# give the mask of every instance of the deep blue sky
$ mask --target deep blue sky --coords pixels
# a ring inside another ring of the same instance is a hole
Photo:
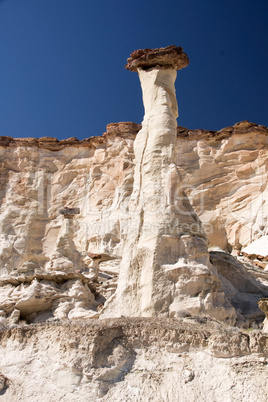
[[[192,129],[199,128],[217,130],[243,120],[247,120],[268,126],[267,100],[268,88],[268,0],[134,0],[0,0],[0,135],[19,137],[33,137],[52,136],[60,139],[74,136],[80,139],[104,133],[106,125],[111,122],[128,121],[141,122],[143,115],[141,92],[137,74],[123,69],[126,59],[133,50],[141,48],[152,48],[174,44],[183,47],[190,59],[190,64],[186,69],[179,71],[176,86],[180,114],[178,124]]]

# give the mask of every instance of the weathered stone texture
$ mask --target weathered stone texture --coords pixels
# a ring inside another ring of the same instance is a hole
[[[268,208],[268,163],[268,129],[245,121],[217,132],[205,132],[197,130],[192,131],[179,131],[176,150],[177,162],[185,190],[193,207],[201,220],[206,234],[210,241],[210,246],[218,246],[230,252],[233,248],[239,250],[258,238],[267,234]]]
[[[133,190],[134,168],[134,154],[133,143],[140,126],[133,123],[109,124],[105,136],[92,138],[87,142],[72,142],[61,148],[47,149],[47,142],[36,143],[36,139],[29,140],[26,147],[24,140],[2,141],[0,149],[0,199],[1,203],[0,226],[0,237],[1,278],[12,282],[16,276],[20,278],[17,284],[40,275],[52,274],[57,265],[56,274],[70,275],[76,261],[75,271],[81,271],[82,276],[94,279],[99,272],[105,276],[102,290],[108,299],[114,292],[130,216],[129,201]],[[183,189],[201,220],[211,247],[216,246],[226,250],[238,251],[262,235],[267,235],[267,184],[268,180],[267,155],[268,129],[245,121],[217,132],[178,128],[175,144],[175,159],[183,184]],[[80,214],[73,216],[71,240],[64,232],[64,217],[59,211],[65,207],[80,208]],[[106,254],[114,259],[106,262],[94,263],[89,253]],[[98,303],[103,306],[105,299],[101,298]],[[88,315],[96,314],[96,306]],[[10,302],[15,306],[17,299]],[[267,297],[263,292],[259,297]],[[260,277],[259,271],[255,274]]]
[[[212,321],[196,319],[175,320],[169,319],[133,319],[67,321],[60,323],[46,323],[11,329],[0,333],[0,400],[12,402],[19,401],[44,401],[61,400],[66,402],[95,400],[104,401],[154,401],[158,402],[191,401],[229,401],[266,402],[268,397],[267,376],[267,335],[254,331],[247,334]]]
[[[187,66],[190,60],[180,47],[170,46],[165,48],[139,50],[132,53],[125,68],[138,72],[142,86],[145,114],[142,125],[126,122],[108,124],[105,135],[79,141],[75,137],[59,141],[52,137],[16,139],[0,136],[0,399],[11,401],[90,400],[217,401],[267,401],[267,336],[268,274],[267,270],[268,172],[268,129],[245,121],[215,132],[177,127],[178,111],[174,84],[177,70]]]
[[[164,48],[148,49],[143,49],[135,50],[130,56],[127,60],[128,62],[125,67],[127,69],[131,71],[136,71],[140,68],[141,69],[147,70],[155,68],[180,70],[185,67],[189,64],[189,60],[187,55],[183,51],[182,47],[177,47],[173,45]]]

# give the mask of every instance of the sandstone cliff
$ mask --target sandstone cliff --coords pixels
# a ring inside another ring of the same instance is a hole
[[[133,190],[134,160],[133,144],[140,126],[133,123],[108,124],[106,134],[81,141],[73,139],[61,141],[52,138],[24,139],[1,138],[1,207],[0,224],[1,248],[0,252],[1,262],[0,278],[3,285],[0,289],[2,295],[0,308],[8,315],[15,309],[20,310],[22,318],[33,320],[39,311],[53,311],[56,318],[93,316],[97,313],[97,304],[101,304],[114,292],[129,219],[129,201]],[[175,148],[177,166],[183,180],[181,185],[202,222],[206,234],[210,240],[210,247],[217,246],[226,251],[239,252],[242,246],[246,246],[256,239],[267,233],[267,180],[268,176],[267,157],[268,129],[245,121],[217,132],[198,130],[191,131],[178,127]],[[103,284],[93,284],[92,259],[88,257],[88,253],[107,254],[109,261],[99,262]],[[62,207],[79,208],[81,212],[71,218],[71,234],[64,247],[64,230],[66,218],[59,212]],[[105,289],[96,304],[94,298],[95,289],[103,285]],[[73,293],[79,295],[77,303],[69,304]],[[35,299],[38,287],[38,301],[33,309],[31,298]],[[256,295],[267,296],[260,291],[254,291]],[[83,306],[86,294],[87,305]],[[259,276],[264,271],[260,268]],[[20,298],[27,298],[23,303]]]
[[[97,317],[103,304],[115,292],[128,216],[129,199],[133,189],[134,159],[133,143],[140,126],[133,123],[109,124],[105,135],[80,142],[74,139],[59,141],[51,138],[35,139],[21,139],[1,138],[1,286],[0,290],[1,328],[16,327],[1,342],[2,399],[12,401],[21,396],[22,400],[43,400],[34,385],[38,380],[50,398],[62,398],[66,400],[87,400],[89,391],[101,399],[126,400],[195,400],[221,400],[221,393],[231,400],[267,400],[266,377],[266,361],[261,356],[238,351],[229,359],[219,355],[214,357],[204,349],[192,350],[191,344],[196,344],[191,331],[176,353],[173,339],[168,341],[166,346],[156,350],[150,339],[144,349],[129,340],[112,346],[106,338],[111,351],[106,364],[96,363],[93,375],[100,380],[92,382],[86,368],[76,369],[75,357],[67,357],[72,350],[79,356],[76,348],[57,345],[58,331],[67,331],[70,345],[73,341],[82,348],[81,329],[63,329],[53,326],[15,330],[19,323],[54,319]],[[218,132],[199,130],[191,131],[178,127],[175,147],[177,164],[184,181],[184,189],[201,220],[211,246],[218,246],[227,251],[238,251],[267,232],[267,147],[268,129],[246,122],[242,122]],[[247,325],[263,321],[264,315],[256,304],[260,297],[267,296],[268,274],[261,268],[249,261],[241,263],[235,258],[214,248],[210,258],[217,268],[226,293],[232,304],[239,308]],[[55,256],[66,218],[58,211],[64,207],[80,208],[80,213],[72,218],[70,264],[67,255]],[[98,282],[90,278],[92,258],[86,258],[88,253],[107,254],[111,259],[100,263]],[[216,341],[214,351],[222,350],[229,356],[226,348],[235,348],[240,341],[232,341],[221,348]],[[51,340],[59,352],[52,350],[45,359],[40,353],[48,348]],[[175,379],[180,383],[180,394],[174,389],[166,386]],[[262,341],[257,352],[265,353],[266,341]],[[54,371],[48,374],[45,361],[49,362]],[[181,347],[191,349],[190,353],[183,352],[178,360]],[[79,264],[73,268],[73,254]],[[172,330],[165,332],[174,338]],[[215,366],[220,374],[215,378]],[[222,375],[226,380],[219,385]],[[33,378],[29,383],[29,372]],[[78,321],[78,327],[85,325]],[[201,328],[197,322],[197,332]],[[155,339],[162,336],[158,332]],[[208,372],[211,365],[213,373]]]
[[[142,125],[127,122],[108,125],[105,135],[79,141],[75,138],[59,141],[51,137],[16,139],[0,136],[0,329],[1,333],[0,396],[4,400],[45,400],[65,400],[123,400],[182,401],[202,400],[267,401],[268,391],[264,381],[267,374],[267,317],[268,291],[267,250],[263,250],[267,237],[268,128],[244,121],[216,132],[177,127],[176,118],[178,114],[174,83],[177,70],[186,67],[189,61],[182,48],[172,46],[165,48],[140,50],[132,53],[125,68],[138,72],[142,87],[145,113]],[[36,387],[37,382],[43,388],[42,394]]]

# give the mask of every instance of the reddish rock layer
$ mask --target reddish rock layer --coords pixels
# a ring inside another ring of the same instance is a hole
[[[240,135],[246,134],[253,131],[259,133],[268,135],[268,128],[262,125],[257,125],[256,123],[252,123],[245,120],[246,121],[239,122],[231,126],[222,129],[218,131],[211,131],[200,129],[190,130],[186,128],[179,126],[177,128],[177,136],[180,138],[190,140],[196,140],[200,139],[207,140],[211,140],[215,141],[230,137],[237,134]]]
[[[128,63],[125,66],[126,69],[132,71],[137,71],[138,68],[146,69],[146,70],[154,68],[174,69],[179,70],[189,65],[189,61],[188,56],[182,51],[184,50],[180,47],[173,46],[171,46],[153,49],[142,49],[136,50],[130,54],[130,58],[126,59]]]
[[[101,136],[96,136],[87,138],[82,140],[78,140],[77,138],[73,137],[67,139],[59,140],[53,137],[49,137],[33,138],[30,137],[26,138],[14,138],[6,136],[0,136],[0,147],[35,147],[48,149],[52,151],[57,151],[62,149],[65,147],[78,147],[76,146],[83,147],[94,148],[102,143],[106,143],[108,138],[116,136],[127,137],[135,136],[140,129],[141,129],[141,125],[131,122],[120,122],[118,123],[111,123],[107,125],[106,132]]]
[[[53,151],[57,151],[62,149],[65,147],[75,146],[93,148],[103,143],[106,143],[108,139],[116,136],[134,138],[142,126],[139,124],[131,122],[121,122],[117,123],[111,123],[107,125],[106,132],[101,136],[95,136],[80,140],[74,137],[68,139],[58,140],[54,137],[28,138],[14,138],[6,136],[0,136],[0,147],[31,147],[35,146],[39,148],[44,148]],[[180,126],[177,127],[177,136],[182,139],[192,140],[201,139],[215,141],[230,137],[235,134],[243,135],[252,131],[268,135],[268,128],[262,125],[258,125],[247,121],[242,121],[218,131],[211,131],[200,129],[190,130],[184,127]]]
[[[121,122],[117,123],[111,123],[107,125],[106,129],[106,133],[104,133],[105,136],[109,136],[127,134],[137,134],[138,132],[141,128],[142,127],[141,124],[139,124],[131,122]]]

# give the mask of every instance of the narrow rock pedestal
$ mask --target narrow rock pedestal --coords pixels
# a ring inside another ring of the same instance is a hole
[[[178,110],[174,84],[178,69],[188,66],[188,58],[181,48],[173,46],[165,48],[140,50],[133,52],[126,65],[127,69],[138,72],[141,83],[145,113],[141,129],[137,135],[134,146],[135,160],[134,185],[129,207],[130,218],[127,237],[123,250],[123,256],[120,270],[118,286],[114,299],[107,303],[103,313],[103,317],[122,316],[160,316],[177,317],[189,314],[204,314],[220,320],[228,320],[232,325],[236,319],[235,310],[226,299],[216,272],[209,260],[206,238],[200,222],[183,190],[184,187],[174,160],[174,148],[176,137]]]
[[[63,220],[62,225],[57,241],[55,249],[49,261],[46,266],[46,270],[51,271],[55,271],[62,272],[66,273],[86,269],[86,265],[83,263],[81,254],[77,250],[73,240],[74,230],[74,225],[73,218],[80,213],[80,208],[68,208],[66,207],[59,210],[59,213],[63,216]]]

